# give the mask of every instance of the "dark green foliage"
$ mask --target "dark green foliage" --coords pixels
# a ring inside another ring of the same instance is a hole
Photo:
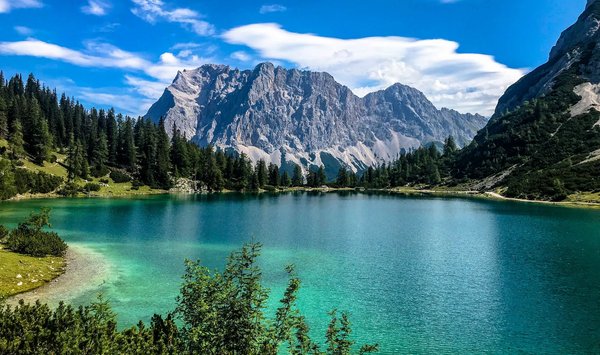
[[[59,188],[64,181],[63,178],[42,172],[33,172],[29,170],[21,168],[15,168],[14,171],[15,183],[16,189],[18,194],[30,193],[35,194],[39,193],[43,194],[53,192]]]
[[[597,162],[584,163],[592,153],[600,148],[600,127],[593,127],[600,118],[600,113],[594,111],[572,118],[568,109],[581,99],[572,91],[581,81],[576,72],[578,66],[574,65],[572,69],[564,73],[558,78],[552,91],[545,96],[525,103],[511,112],[493,118],[490,122],[475,138],[472,144],[458,154],[453,174],[457,180],[480,179],[510,170],[511,174],[499,184],[507,188],[506,195],[512,197],[561,201],[570,194],[580,191],[597,191],[600,187],[600,176]]]
[[[67,197],[74,197],[78,196],[79,192],[79,187],[76,183],[72,182],[67,182],[67,183],[63,185],[61,189],[58,192],[58,194]]]
[[[92,192],[96,192],[100,191],[101,187],[99,184],[95,183],[86,183],[83,188],[83,191],[87,193]]]
[[[173,316],[163,318],[155,314],[148,328],[141,322],[135,327],[121,331],[117,330],[116,316],[110,308],[107,302],[100,298],[97,302],[85,307],[76,308],[62,303],[54,310],[38,302],[32,305],[21,303],[15,307],[0,307],[0,353],[13,354],[173,354],[180,353],[179,338]]]
[[[299,187],[297,186],[302,186],[304,183],[304,179],[300,165],[294,164],[293,174],[292,179],[292,186]]]
[[[5,200],[15,196],[17,193],[17,189],[15,186],[16,182],[15,178],[14,169],[10,161],[5,159],[0,158],[0,199]]]
[[[19,224],[15,230],[11,231],[7,239],[6,244],[8,249],[18,253],[41,257],[49,255],[58,256],[63,256],[67,249],[67,245],[56,233],[45,231],[42,229],[50,226],[49,220],[50,216],[50,209],[44,208],[38,214],[32,213],[27,220]]]
[[[269,179],[269,175],[266,164],[264,160],[259,160],[256,165],[256,173],[258,180],[259,187],[263,187],[267,184]]]
[[[410,152],[401,154],[398,159],[388,164],[383,164],[375,168],[368,168],[363,174],[359,180],[357,185],[367,188],[386,188],[404,186],[417,184],[436,185],[442,183],[444,179],[449,178],[449,172],[457,152],[453,139],[450,136],[446,141],[442,155],[433,144],[426,147],[421,147]],[[344,172],[340,172],[337,179],[344,179]]]
[[[1,225],[0,226],[0,242],[5,242],[5,240],[8,236],[10,232],[5,226]]]
[[[154,315],[148,328],[141,322],[135,327],[119,331],[116,322],[116,315],[105,300],[99,297],[98,301],[88,306],[76,308],[62,303],[54,310],[43,304],[26,305],[22,302],[16,307],[0,306],[0,353],[25,354],[203,354],[222,354],[275,355],[286,349],[291,354],[348,355],[354,350],[349,319],[345,312],[338,317],[336,310],[331,313],[332,320],[326,334],[327,351],[323,351],[309,336],[309,327],[297,307],[297,296],[301,283],[292,266],[287,266],[288,283],[274,316],[268,319],[265,314],[269,291],[261,285],[261,271],[256,262],[261,250],[261,244],[251,244],[243,247],[241,251],[232,253],[223,272],[211,271],[197,262],[187,261],[176,313],[165,316]],[[378,345],[363,345],[357,353],[361,354],[378,351]],[[179,327],[175,320],[176,315],[181,322]]]
[[[280,182],[279,168],[277,165],[270,163],[268,169],[268,174],[269,178],[268,180],[270,185],[276,187],[280,186],[281,180]]]
[[[261,250],[261,244],[249,244],[231,255],[223,273],[212,271],[197,262],[187,261],[185,273],[177,310],[183,321],[182,335],[188,352],[203,354],[276,354],[282,345],[286,345],[290,353],[307,354],[305,353],[323,354],[315,343],[308,337],[308,328],[296,305],[297,293],[301,284],[291,265],[286,270],[289,278],[287,288],[273,319],[268,321],[264,313],[269,292],[261,284],[261,271],[256,262]],[[353,343],[349,338],[350,328],[346,315],[343,315],[343,328],[328,330],[327,337],[328,346],[327,354],[349,354]]]
[[[109,177],[116,183],[121,183],[130,182],[132,179],[130,175],[123,171],[118,169],[111,169]]]

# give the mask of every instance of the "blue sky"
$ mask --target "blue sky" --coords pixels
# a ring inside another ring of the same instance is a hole
[[[526,72],[545,62],[561,31],[574,22],[585,6],[585,0],[287,0],[262,1],[244,0],[215,1],[195,0],[0,0],[0,68],[8,75],[32,72],[44,82],[79,99],[86,104],[101,107],[113,106],[119,111],[133,115],[142,114],[159,96],[180,69],[197,67],[206,63],[223,63],[245,69],[267,60],[286,67],[326,71],[360,95],[400,82],[421,89],[437,107],[445,106],[464,112],[491,113],[498,98],[508,86]]]

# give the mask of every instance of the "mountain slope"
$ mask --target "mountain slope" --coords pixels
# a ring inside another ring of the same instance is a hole
[[[462,178],[478,179],[483,181],[476,186],[485,190],[496,187],[504,188],[507,196],[541,199],[564,199],[567,195],[582,191],[595,191],[600,189],[600,114],[597,110],[600,106],[600,46],[600,2],[591,0],[577,22],[563,33],[551,53],[548,62],[527,75],[511,87],[500,100],[495,114],[485,128],[478,133],[471,144],[461,152],[457,163],[455,175]]]
[[[151,107],[146,116],[157,121],[163,116],[168,130],[177,129],[201,146],[212,145],[225,150],[246,154],[254,161],[261,159],[284,167],[290,163],[300,164],[305,170],[315,166],[325,165],[332,176],[341,165],[357,171],[376,164],[394,159],[400,152],[432,142],[441,142],[451,134],[461,146],[468,143],[487,120],[480,115],[464,115],[449,109],[438,110],[420,91],[398,84],[384,90],[370,94],[363,98],[354,95],[350,89],[338,83],[330,74],[286,69],[264,62],[252,70],[243,71],[220,65],[206,65],[194,70],[180,72],[158,101]]]

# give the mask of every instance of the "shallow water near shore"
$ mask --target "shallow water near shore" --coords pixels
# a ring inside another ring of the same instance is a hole
[[[328,194],[291,193],[280,195],[268,195],[156,196],[132,199],[66,199],[7,202],[0,204],[0,223],[12,226],[32,211],[43,206],[52,207],[52,226],[69,244],[91,250],[96,259],[89,261],[102,266],[84,289],[79,286],[44,295],[45,300],[54,304],[60,299],[79,304],[89,303],[102,292],[119,315],[120,327],[132,326],[140,319],[147,321],[153,313],[163,313],[173,310],[183,268],[183,260],[200,258],[208,267],[221,268],[228,254],[252,239],[264,243],[264,252],[260,260],[266,286],[272,289],[272,306],[281,297],[286,283],[285,264],[294,263],[303,282],[299,305],[313,329],[313,335],[323,338],[328,320],[327,312],[333,308],[350,311],[355,337],[361,342],[379,342],[382,353],[481,352],[504,353],[565,353],[600,352],[600,211],[463,198],[407,197],[385,194],[332,193]]]

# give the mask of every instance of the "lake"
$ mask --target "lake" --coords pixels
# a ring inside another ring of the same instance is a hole
[[[272,306],[281,298],[286,283],[285,264],[295,264],[302,283],[299,306],[308,319],[314,336],[324,339],[328,318],[327,312],[334,308],[350,311],[355,338],[360,342],[380,343],[381,353],[600,353],[600,211],[544,205],[462,198],[405,197],[387,194],[331,193],[291,193],[279,195],[255,195],[225,194],[205,196],[157,196],[134,199],[65,199],[4,202],[0,204],[0,223],[13,226],[31,212],[43,206],[52,207],[52,226],[69,244],[85,246],[102,254],[111,267],[112,273],[91,291],[67,293],[60,298],[79,304],[93,301],[101,291],[119,315],[120,327],[135,325],[140,318],[147,321],[153,313],[166,313],[174,308],[185,258],[200,259],[209,267],[221,268],[230,252],[253,240],[265,244],[260,261],[263,268],[265,285],[272,290]]]

